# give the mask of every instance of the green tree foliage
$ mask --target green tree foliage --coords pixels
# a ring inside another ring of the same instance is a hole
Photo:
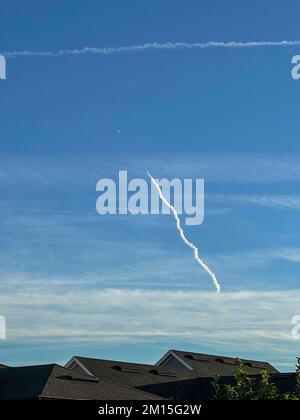
[[[298,358],[296,366],[295,383],[294,390],[287,393],[281,394],[279,390],[270,380],[270,376],[267,371],[263,370],[258,378],[252,377],[245,371],[243,363],[240,359],[237,359],[237,369],[234,374],[234,384],[221,384],[219,377],[214,380],[213,384],[215,391],[215,398],[218,400],[300,400],[300,358]]]
[[[300,400],[300,357],[297,357],[296,370],[295,387],[295,393],[298,397]]]

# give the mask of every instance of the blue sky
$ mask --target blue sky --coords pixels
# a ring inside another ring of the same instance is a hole
[[[290,47],[216,48],[181,50],[148,50],[107,55],[91,54],[62,55],[58,57],[22,56],[7,59],[7,80],[0,80],[0,236],[0,313],[6,316],[8,340],[0,342],[1,363],[16,365],[50,362],[64,363],[74,355],[155,362],[169,347],[268,360],[283,370],[291,369],[299,350],[299,342],[291,339],[291,318],[300,311],[299,279],[300,245],[298,233],[300,204],[300,168],[299,115],[300,82],[291,78],[291,58],[300,52],[299,45]],[[205,43],[211,41],[276,41],[300,39],[298,19],[300,8],[299,2],[243,1],[109,1],[28,1],[25,6],[16,1],[2,2],[0,21],[0,52],[77,50],[86,47],[122,47],[157,42]],[[222,294],[216,294],[209,278],[194,262],[190,250],[182,245],[171,216],[99,216],[95,211],[97,181],[103,177],[116,177],[118,170],[128,170],[129,177],[144,177],[147,169],[156,177],[205,178],[205,224],[187,227],[186,232],[222,282]]]

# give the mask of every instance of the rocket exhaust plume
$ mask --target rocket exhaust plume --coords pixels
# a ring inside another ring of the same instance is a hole
[[[180,236],[182,240],[187,246],[193,250],[194,256],[195,259],[198,263],[210,276],[216,288],[217,292],[220,292],[221,288],[220,284],[216,276],[210,269],[206,264],[200,257],[198,248],[191,242],[187,239],[183,230],[181,226],[180,220],[176,210],[167,200],[163,195],[160,187],[157,181],[153,178],[151,174],[147,170],[147,174],[156,188],[159,194],[159,196],[162,201],[171,211],[173,215],[176,222],[176,226]]]

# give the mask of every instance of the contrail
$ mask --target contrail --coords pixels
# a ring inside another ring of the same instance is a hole
[[[300,46],[300,40],[281,40],[277,41],[231,41],[227,42],[221,41],[211,41],[202,43],[170,42],[161,43],[155,42],[137,45],[110,47],[85,47],[78,49],[64,49],[56,51],[33,51],[29,50],[21,51],[14,51],[2,52],[1,54],[7,58],[22,57],[32,57],[36,56],[41,57],[56,57],[68,55],[108,55],[124,53],[134,53],[155,50],[189,50],[196,49],[219,48],[244,48],[267,47],[279,47]]]
[[[175,208],[171,205],[163,195],[160,187],[156,180],[152,176],[147,170],[147,174],[150,178],[157,190],[159,194],[160,198],[163,202],[171,211],[174,217],[176,222],[176,226],[181,238],[185,244],[193,250],[195,259],[198,263],[210,276],[218,292],[220,292],[221,288],[220,284],[214,273],[210,269],[206,264],[200,257],[198,248],[191,242],[187,239],[183,230],[181,226],[180,220],[177,213]]]

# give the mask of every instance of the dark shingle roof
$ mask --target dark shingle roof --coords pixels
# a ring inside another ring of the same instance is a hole
[[[68,369],[56,365],[54,370],[45,387],[42,394],[41,398],[67,398],[86,399],[109,400],[156,400],[160,398],[157,396],[119,384],[113,383],[112,381],[100,379],[96,377],[92,377],[87,375],[74,374]]]
[[[235,358],[200,354],[175,350],[171,351],[191,366],[193,370],[186,370],[183,365],[182,368],[172,368],[155,365],[142,364],[98,359],[82,357],[75,357],[71,360],[79,362],[79,365],[83,365],[91,374],[103,379],[110,380],[116,383],[123,384],[127,386],[137,388],[165,398],[186,399],[197,399],[207,396],[211,396],[212,390],[211,383],[216,375],[225,376],[227,377],[232,375],[237,367]],[[278,372],[269,363],[245,360],[245,368],[248,373],[253,375],[260,373],[262,369],[266,369],[269,373]]]
[[[154,394],[166,399],[200,399],[202,390],[199,384],[198,374],[195,372],[190,372],[183,369],[171,369],[152,365],[113,361],[80,357],[76,357],[76,359],[93,374],[101,378],[109,379],[116,383],[122,384]]]
[[[214,395],[214,390],[212,385],[213,377],[199,377],[197,372],[157,367],[150,365],[146,365],[122,362],[117,362],[85,358],[77,358],[89,369],[94,371],[94,376],[83,374],[55,364],[25,367],[0,369],[0,399],[65,399],[88,400],[159,400],[165,398],[199,400],[212,399]],[[282,392],[290,391],[294,388],[295,374],[271,374],[271,381],[277,385]],[[232,383],[235,379],[230,375],[221,377],[221,383]]]
[[[4,369],[0,369],[0,399],[28,399],[37,398],[42,392],[43,388],[52,372],[54,365],[47,365],[24,367],[13,367]]]
[[[97,359],[81,357],[75,357],[82,364],[94,375],[102,379],[110,380],[114,382],[124,384],[131,387],[140,387],[145,385],[161,383],[167,383],[190,378],[191,374],[182,369],[172,369],[146,364],[140,364],[127,362],[113,361]]]
[[[213,377],[217,375],[224,376],[229,376],[233,374],[237,367],[236,363],[237,359],[232,357],[213,355],[175,350],[171,351],[179,357],[179,358],[192,367],[193,371],[200,377]],[[244,365],[244,369],[250,374],[254,375],[259,373],[263,370],[266,370],[270,373],[279,373],[272,365],[267,362],[248,360],[243,359]]]
[[[3,369],[0,370],[0,399],[65,399],[88,400],[157,400],[162,398],[139,390],[130,388],[126,386],[86,375],[79,374],[58,365],[53,364],[51,365],[45,365]]]
[[[275,373],[277,374],[272,374],[270,377],[271,382],[275,384],[277,386],[281,393],[295,391],[296,381],[296,374],[294,373]]]

